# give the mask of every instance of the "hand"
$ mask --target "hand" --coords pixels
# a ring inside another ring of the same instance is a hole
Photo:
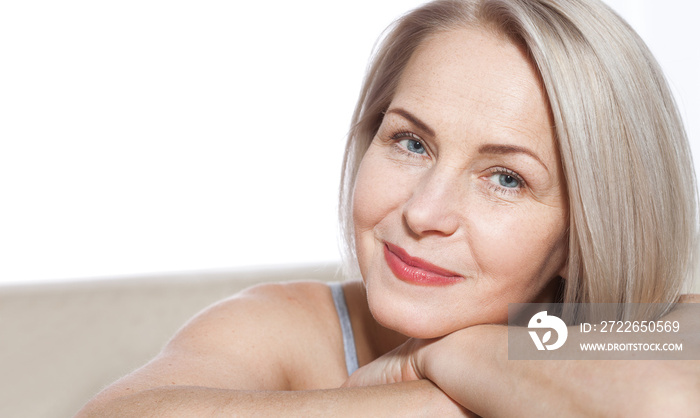
[[[447,395],[432,382],[426,379],[422,372],[422,351],[436,340],[427,340],[409,339],[405,343],[354,372],[341,387],[372,386],[419,380],[428,384],[439,394],[440,416],[453,416],[473,418],[478,416],[465,408]]]
[[[403,344],[354,372],[343,385],[342,387],[346,387],[369,386],[402,382],[424,379],[425,377],[422,371],[421,353],[424,348],[436,340],[421,340],[411,338]]]

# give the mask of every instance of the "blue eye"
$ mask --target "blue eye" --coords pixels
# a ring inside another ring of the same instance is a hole
[[[425,154],[425,149],[421,142],[411,139],[403,139],[398,143],[401,145],[409,151],[413,153],[420,154]]]
[[[516,189],[522,187],[522,182],[516,175],[507,173],[496,173],[489,177],[493,182],[507,189]]]
[[[505,174],[500,174],[499,177],[499,183],[503,186],[509,188],[515,188],[519,186],[520,184],[518,180],[512,176]]]

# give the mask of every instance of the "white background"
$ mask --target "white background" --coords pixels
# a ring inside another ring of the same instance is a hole
[[[44,1],[26,0],[0,2],[0,282],[42,281],[247,266],[338,261],[336,202],[344,139],[370,51],[382,30],[395,18],[421,1],[243,1]],[[610,4],[629,20],[656,53],[676,91],[696,156],[700,151],[700,30],[695,18],[700,12],[698,3],[685,0],[609,0]]]

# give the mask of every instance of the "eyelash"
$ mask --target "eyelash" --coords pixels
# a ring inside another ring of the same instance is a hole
[[[526,186],[526,184],[523,178],[515,172],[506,168],[500,167],[494,167],[490,172],[488,177],[486,181],[488,182],[489,188],[495,192],[505,195],[517,196],[522,193]],[[518,182],[519,186],[516,188],[507,188],[493,183],[490,179],[492,176],[500,174],[509,176],[513,178]]]
[[[408,139],[413,140],[421,144],[421,145],[427,154],[427,149],[422,139],[414,133],[406,131],[401,131],[393,134],[390,138],[395,144],[399,150],[401,152],[411,158],[424,158],[424,155],[409,151],[404,147],[399,145],[399,142],[404,139]]]

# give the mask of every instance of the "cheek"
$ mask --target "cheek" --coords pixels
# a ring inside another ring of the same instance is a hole
[[[473,220],[472,226],[473,230],[472,249],[484,276],[498,279],[494,282],[507,286],[538,288],[545,286],[551,278],[557,275],[566,258],[566,212],[559,208],[524,208],[515,212],[510,208],[504,208],[503,214],[498,210],[485,212],[486,216],[481,216]]]
[[[362,160],[355,183],[353,194],[352,210],[355,246],[355,250],[362,275],[366,276],[367,261],[375,250],[372,231],[375,227],[385,216],[389,202],[385,201],[386,197],[386,185],[380,180],[385,178],[380,167],[376,163],[375,159],[372,154],[371,146]]]
[[[394,210],[399,207],[402,200],[401,193],[401,188],[395,172],[381,159],[376,146],[370,146],[362,161],[358,171],[353,194],[353,219],[356,238],[360,235],[373,229]]]
[[[363,279],[367,278],[373,264],[376,269],[383,258],[383,247],[380,239],[386,239],[390,231],[397,232],[391,228],[401,224],[401,212],[402,204],[410,194],[410,183],[407,179],[411,178],[395,164],[390,161],[382,154],[383,148],[372,144],[362,160],[355,183],[353,194],[353,224],[356,256]]]
[[[373,172],[364,159],[358,173],[353,194],[353,222],[356,235],[371,228],[373,221],[381,217],[381,209],[376,196],[383,196],[380,192],[382,188],[377,184],[371,181]]]

